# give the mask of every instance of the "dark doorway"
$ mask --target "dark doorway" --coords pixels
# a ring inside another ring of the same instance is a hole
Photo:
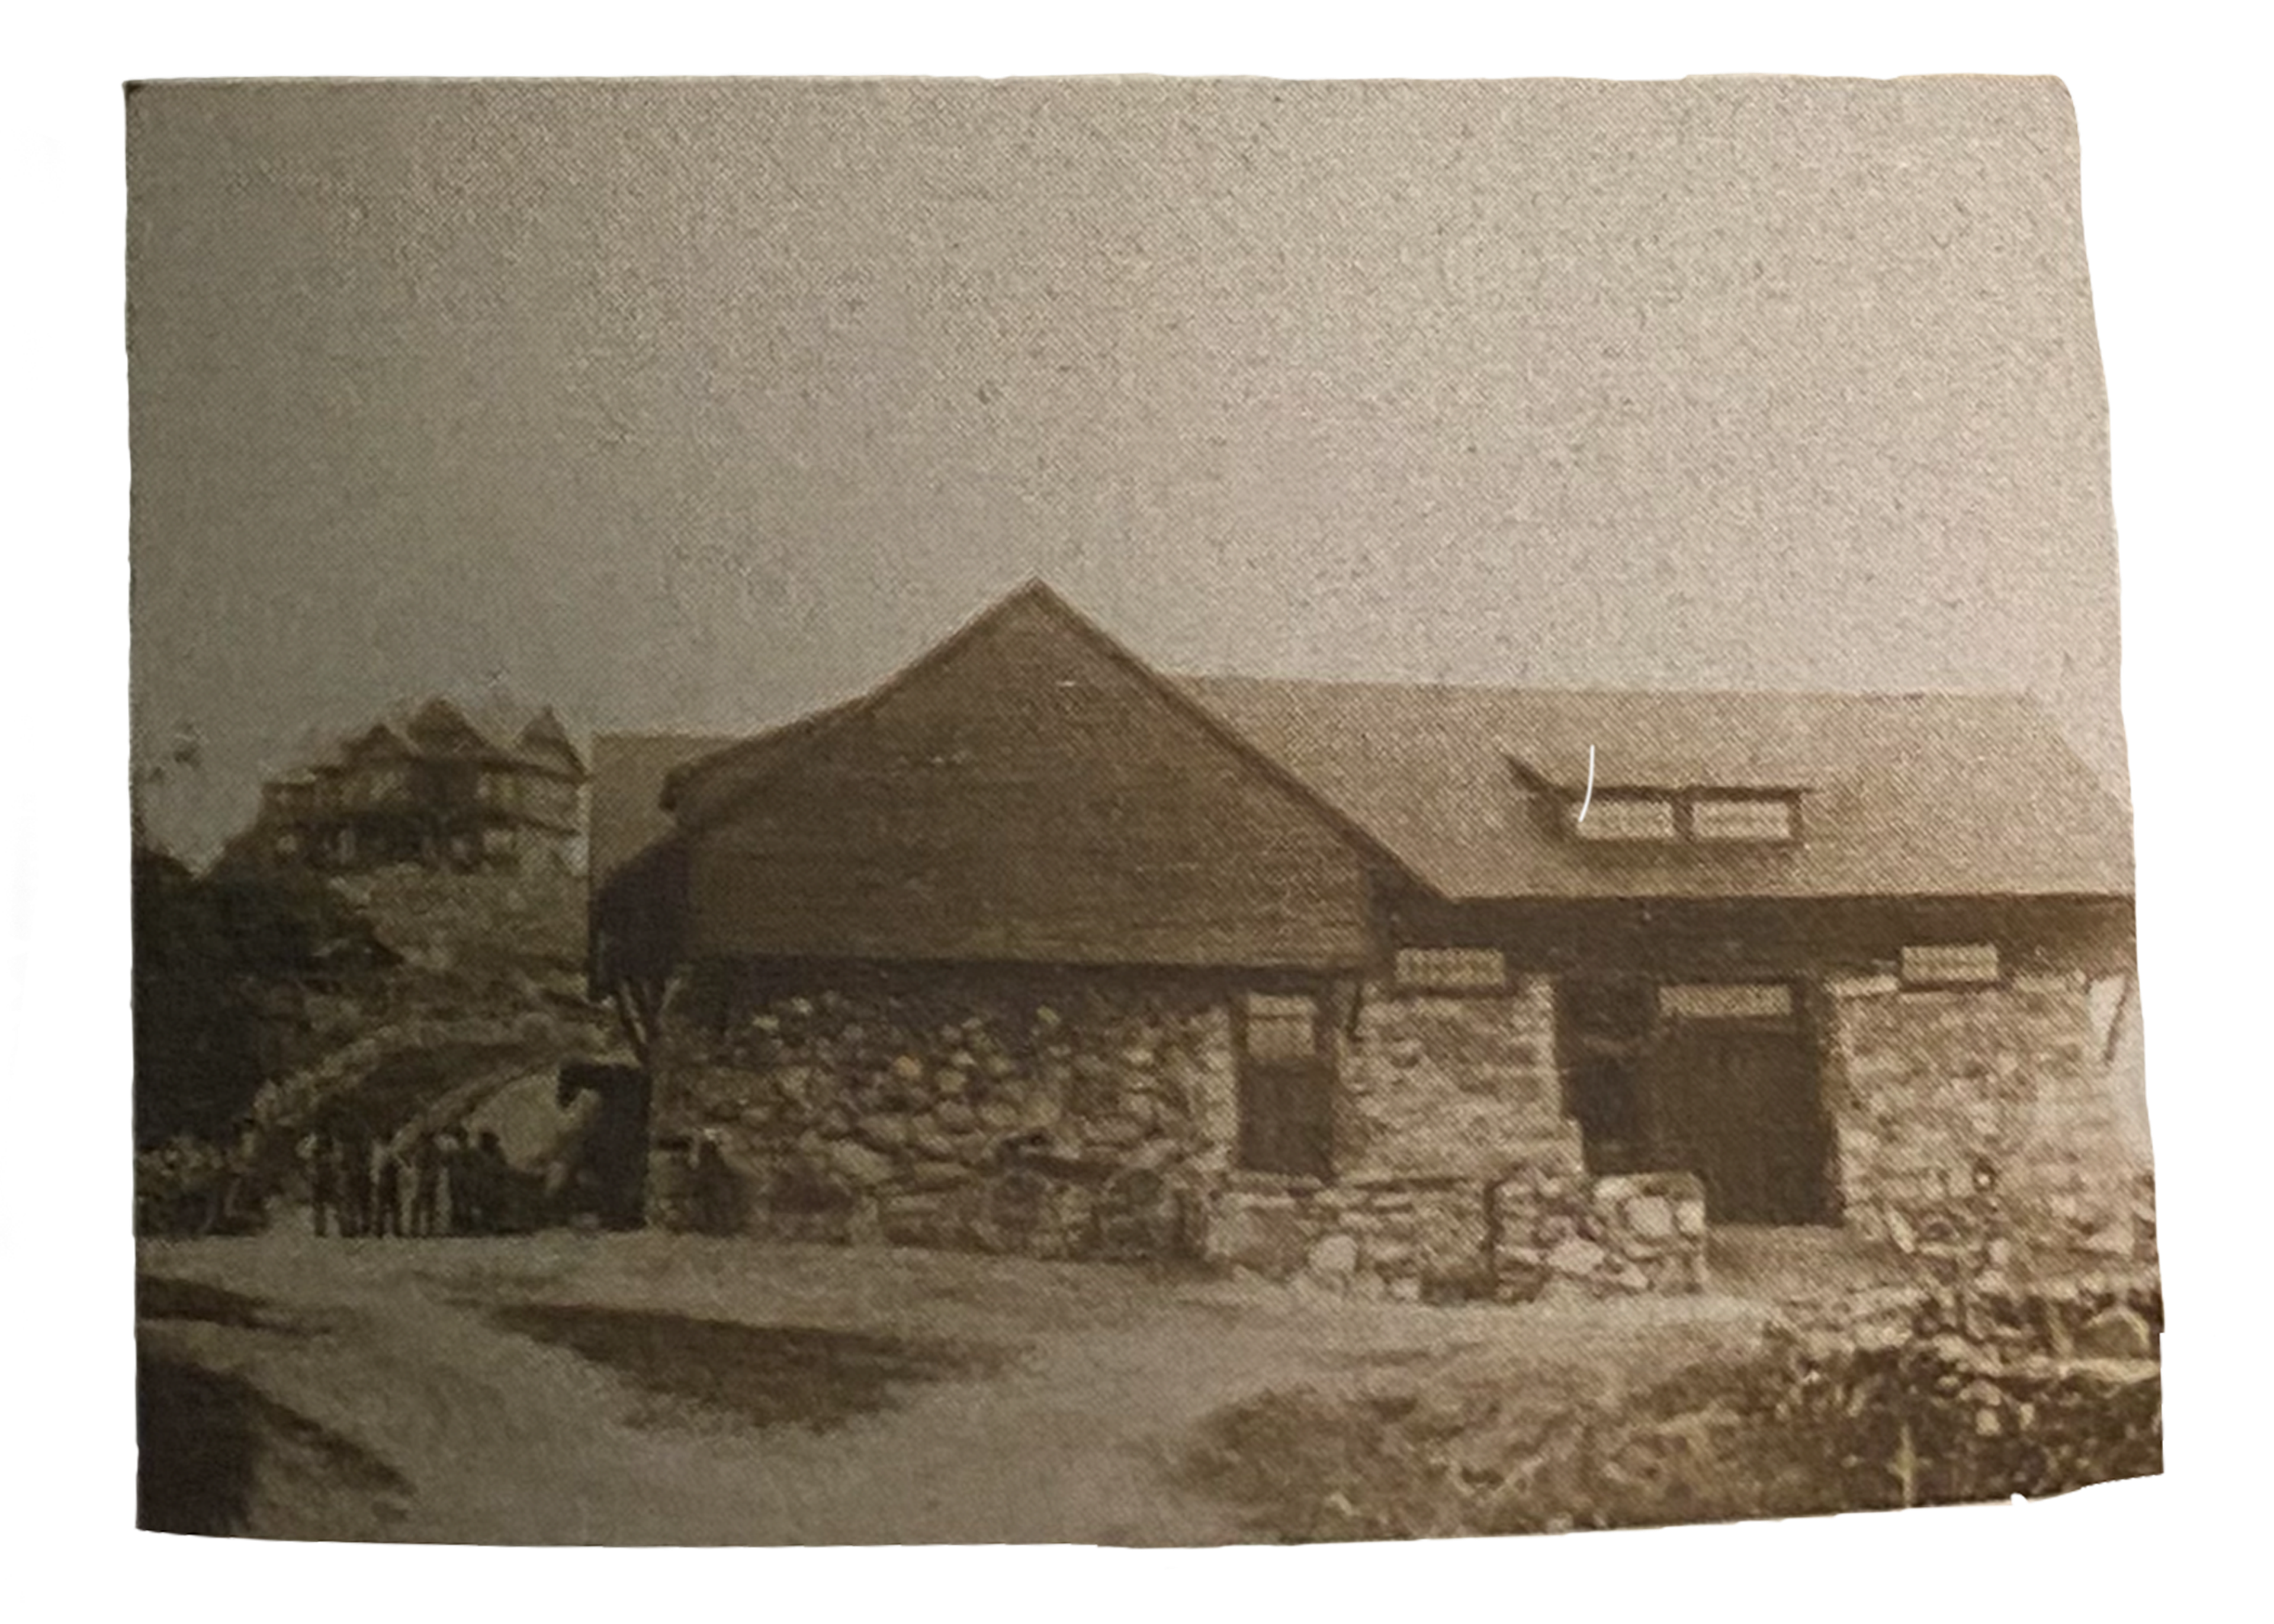
[[[1803,1224],[1824,1221],[1826,1139],[1814,1055],[1787,987],[1661,987],[1657,1027],[1643,1079],[1653,1158],[1664,1166],[1694,1172],[1705,1185],[1709,1218],[1722,1223]]]
[[[1565,1111],[1581,1124],[1586,1170],[1597,1176],[1647,1171],[1653,1166],[1645,1089],[1645,1065],[1654,1026],[1653,988],[1643,979],[1570,979],[1560,986],[1558,1044],[1562,1061]]]
[[[1791,987],[1782,983],[1656,983],[1638,978],[1570,978],[1562,985],[1558,1033],[1568,1110],[1581,1124],[1587,1170],[1596,1175],[1666,1170],[1690,1170],[1705,1184],[1710,1218],[1721,1223],[1805,1224],[1828,1221],[1826,1172],[1829,1139],[1819,1097],[1816,1058]]]

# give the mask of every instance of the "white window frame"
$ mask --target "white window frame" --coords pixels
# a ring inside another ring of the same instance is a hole
[[[1397,990],[1417,993],[1486,994],[1507,991],[1511,981],[1506,953],[1498,949],[1436,945],[1403,945],[1395,951],[1391,979]]]
[[[2000,950],[1994,941],[1952,944],[1921,944],[1906,945],[1900,950],[1898,963],[1899,979],[1904,986],[1914,988],[1958,988],[1995,986],[2003,981],[2005,968]]]
[[[1573,836],[1580,840],[1605,844],[1677,845],[1683,839],[1678,797],[1669,794],[1596,795],[1583,819],[1578,803],[1570,805],[1568,825]],[[1653,824],[1646,829],[1618,822],[1617,812],[1648,809],[1663,814],[1663,827]]]
[[[1797,838],[1797,808],[1790,799],[1781,796],[1700,793],[1689,799],[1687,835],[1691,841],[1706,845],[1789,845]],[[1775,827],[1728,826],[1716,830],[1708,827],[1716,815],[1773,815]]]

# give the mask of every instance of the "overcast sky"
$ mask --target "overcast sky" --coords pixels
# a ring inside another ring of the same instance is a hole
[[[1585,686],[2029,689],[2043,696],[2086,757],[2120,787],[2116,582],[2103,390],[2085,269],[2073,109],[2052,79],[1329,86],[1166,80],[150,86],[128,98],[136,760],[193,725],[204,754],[150,798],[157,831],[191,855],[209,854],[312,726],[342,729],[407,695],[501,689],[553,703],[575,728],[751,728],[864,688],[1027,575],[1040,575],[1168,669]]]

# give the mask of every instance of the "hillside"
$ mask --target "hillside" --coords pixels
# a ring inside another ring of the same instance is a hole
[[[297,1177],[295,1148],[317,1123],[358,1135],[394,1135],[416,1119],[423,1128],[480,1113],[501,1090],[576,1056],[621,1057],[614,1016],[584,998],[584,883],[570,875],[444,874],[404,867],[322,880],[339,912],[385,949],[337,972],[249,978],[245,996],[257,1011],[257,1064],[263,1078],[249,1108],[257,1129],[252,1189],[262,1196],[290,1188]],[[162,1229],[209,1222],[221,1164],[217,1148],[184,1139],[145,1158],[142,1191],[149,1217]],[[540,1147],[550,1123],[506,1139]]]
[[[305,996],[294,1059],[286,1073],[265,1088],[254,1109],[266,1139],[295,1139],[320,1116],[368,1132],[391,1132],[448,1094],[491,1077],[502,1081],[574,1056],[609,1052],[616,1041],[613,1018],[584,996],[584,883],[570,875],[450,874],[403,867],[331,879],[332,891],[365,919],[399,962]]]

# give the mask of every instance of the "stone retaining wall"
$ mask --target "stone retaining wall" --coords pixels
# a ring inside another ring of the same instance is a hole
[[[1470,1177],[1360,1176],[1330,1184],[1231,1178],[1213,1201],[1206,1253],[1245,1271],[1308,1289],[1362,1298],[1438,1303],[1484,1299],[1507,1301],[1700,1292],[1707,1283],[1706,1205],[1701,1184],[1686,1172],[1591,1178],[1574,1154],[1558,1159],[1552,1146],[1535,1144],[1536,1159],[1494,1183]]]
[[[1374,1174],[1321,1184],[1233,1175],[1214,1196],[1204,1248],[1209,1259],[1267,1280],[1363,1299],[1445,1302],[1476,1297],[1487,1274],[1488,1238],[1482,1184],[1472,1178]]]

